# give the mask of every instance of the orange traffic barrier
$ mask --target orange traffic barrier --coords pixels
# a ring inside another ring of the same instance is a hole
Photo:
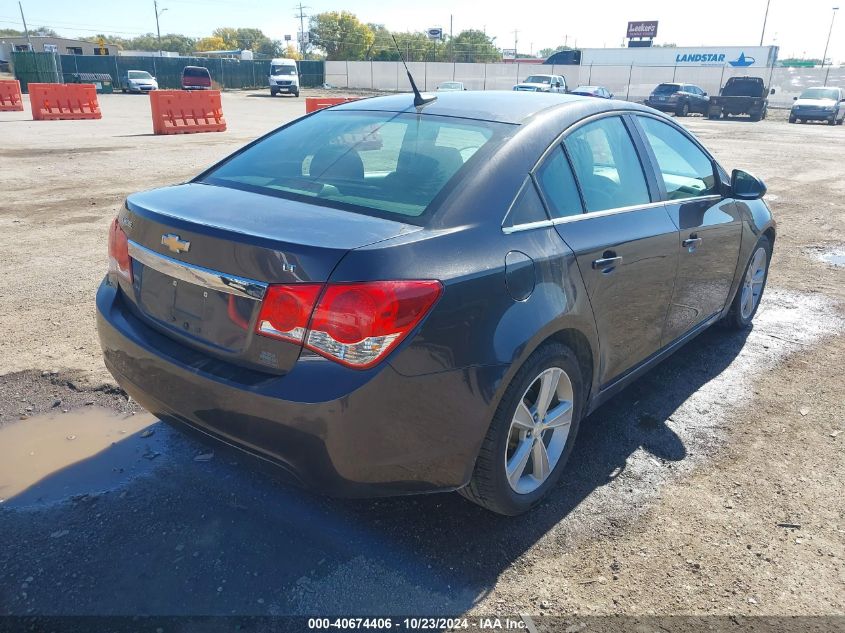
[[[18,80],[0,80],[0,112],[7,111],[24,111],[21,95],[20,84]]]
[[[360,99],[360,97],[339,97],[334,98],[324,97],[306,97],[306,114],[328,107],[339,104]]]
[[[154,90],[149,93],[152,113],[154,134],[159,135],[225,131],[227,127],[223,116],[220,90]]]
[[[65,120],[98,119],[102,117],[97,97],[95,84],[54,84],[28,83],[33,120]]]

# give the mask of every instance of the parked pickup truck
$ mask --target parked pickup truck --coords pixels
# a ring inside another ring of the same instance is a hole
[[[766,117],[768,104],[768,94],[774,94],[774,90],[767,90],[763,79],[759,77],[730,77],[721,90],[719,96],[711,96],[709,102],[708,115],[710,119],[726,118],[732,115],[749,115],[752,121],[758,121]]]

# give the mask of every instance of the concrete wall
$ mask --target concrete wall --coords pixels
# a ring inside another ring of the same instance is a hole
[[[770,105],[785,107],[805,88],[824,85],[845,86],[845,68],[737,68],[730,66],[649,66],[607,65],[557,66],[529,64],[484,64],[429,62],[413,62],[408,65],[420,89],[432,91],[443,81],[462,81],[468,90],[508,90],[531,74],[556,74],[565,76],[570,89],[582,84],[601,85],[607,87],[617,98],[635,101],[643,101],[657,84],[664,82],[680,82],[698,85],[710,94],[717,94],[729,77],[747,75],[760,76],[776,91],[770,98]],[[401,62],[339,62],[327,61],[326,66],[326,82],[339,88],[368,89],[383,91],[410,91],[410,86]]]

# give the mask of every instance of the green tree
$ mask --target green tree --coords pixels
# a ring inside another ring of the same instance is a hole
[[[451,55],[456,62],[471,62],[489,63],[501,60],[501,53],[494,44],[492,39],[486,35],[482,30],[470,29],[461,32],[450,41]]]
[[[573,50],[572,47],[567,46],[563,45],[560,45],[554,48],[544,48],[538,51],[537,55],[542,58],[547,58],[556,53],[562,51],[569,50]]]
[[[314,15],[310,19],[311,44],[325,51],[327,60],[361,60],[365,59],[374,41],[374,34],[369,26],[363,23],[352,13],[345,11],[338,12],[334,11]]]
[[[30,30],[30,36],[36,36],[59,37],[59,36],[54,29],[48,27],[42,26]],[[25,31],[21,31],[9,28],[0,29],[0,36],[13,37],[22,37],[26,35]]]

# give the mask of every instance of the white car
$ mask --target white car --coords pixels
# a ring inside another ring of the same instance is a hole
[[[140,70],[128,70],[126,74],[121,79],[121,88],[124,93],[128,92],[139,93],[148,92],[159,88],[156,78],[152,76],[149,72]]]
[[[805,90],[795,99],[789,115],[789,124],[798,121],[803,123],[812,120],[825,121],[830,125],[842,125],[845,118],[845,89],[834,87],[813,87]]]
[[[442,83],[437,86],[437,92],[460,91],[466,90],[463,82],[455,81],[448,81]]]
[[[514,91],[553,92],[560,93],[567,93],[567,86],[565,77],[558,75],[535,74],[527,77],[525,81],[519,83],[513,87]]]

